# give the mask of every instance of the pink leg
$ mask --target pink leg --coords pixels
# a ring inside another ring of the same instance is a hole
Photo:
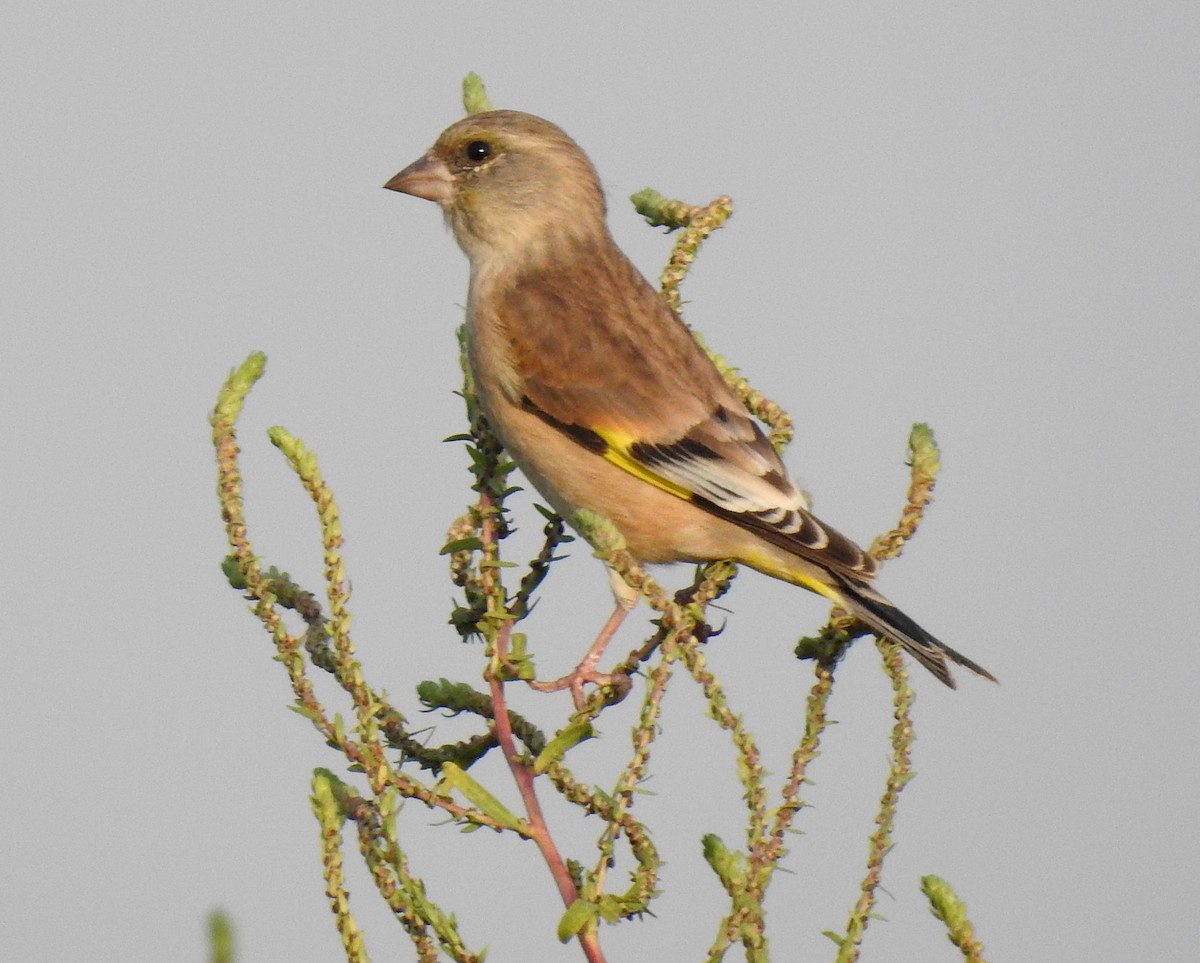
[[[584,703],[583,686],[587,683],[598,685],[614,684],[618,681],[617,677],[611,674],[597,672],[597,666],[608,644],[632,607],[624,600],[618,598],[618,604],[585,655],[583,659],[570,674],[552,681],[532,681],[528,684],[537,691],[552,692],[569,688],[576,708],[581,710]]]

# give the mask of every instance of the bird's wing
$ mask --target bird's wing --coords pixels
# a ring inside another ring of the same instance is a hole
[[[819,521],[808,510],[807,498],[791,479],[776,452],[687,329],[623,256],[593,261],[589,267],[589,290],[576,290],[559,275],[552,280],[530,272],[508,287],[499,301],[498,319],[511,347],[520,404],[586,448],[637,477],[755,533],[790,552],[861,581],[875,576],[876,561],[849,539]],[[625,323],[613,323],[616,313],[622,311]]]

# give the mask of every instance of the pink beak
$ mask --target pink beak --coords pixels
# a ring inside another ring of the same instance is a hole
[[[446,165],[441,161],[427,155],[408,166],[383,185],[387,189],[405,193],[442,204],[448,203],[453,197],[454,178]]]

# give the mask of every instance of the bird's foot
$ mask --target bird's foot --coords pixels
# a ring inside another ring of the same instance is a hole
[[[544,681],[532,680],[528,682],[531,688],[541,692],[556,692],[569,688],[576,710],[583,710],[585,700],[584,686],[590,684],[602,687],[609,687],[613,692],[612,698],[608,700],[609,704],[614,704],[623,700],[628,694],[632,685],[629,675],[625,673],[606,673],[598,671],[597,666],[599,652],[596,658],[587,657],[569,674],[557,679]]]
[[[618,594],[616,607],[592,644],[584,658],[571,673],[553,681],[530,681],[528,685],[541,692],[552,692],[570,689],[577,710],[582,710],[585,701],[582,687],[588,683],[614,688],[614,695],[610,705],[623,700],[630,690],[631,683],[627,673],[600,673],[597,667],[606,647],[632,606],[627,599]],[[617,582],[613,581],[615,595]]]

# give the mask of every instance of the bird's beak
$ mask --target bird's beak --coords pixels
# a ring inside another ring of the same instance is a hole
[[[426,155],[391,178],[384,186],[387,189],[410,194],[410,195],[444,204],[452,200],[454,183],[452,174],[443,161]]]

